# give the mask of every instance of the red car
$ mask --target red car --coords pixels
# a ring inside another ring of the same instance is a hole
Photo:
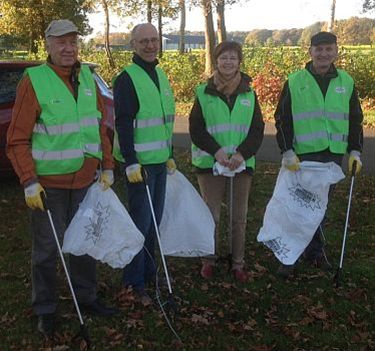
[[[42,63],[37,61],[0,61],[0,176],[3,175],[12,174],[13,170],[10,162],[5,153],[6,143],[6,138],[7,130],[9,126],[11,118],[12,110],[15,101],[17,84],[22,77],[25,68],[38,65]],[[97,65],[89,63],[91,70],[101,92],[104,97],[108,115],[109,115],[112,124],[111,126],[113,130],[114,124],[113,101],[113,93],[105,82],[95,71]]]

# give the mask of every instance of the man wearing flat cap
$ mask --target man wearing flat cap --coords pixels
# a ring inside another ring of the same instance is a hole
[[[32,240],[32,305],[34,314],[38,316],[38,330],[46,336],[52,335],[55,327],[56,297],[56,269],[57,249],[51,226],[44,207],[44,196],[51,212],[58,237],[62,241],[64,233],[95,177],[98,169],[101,169],[99,180],[104,191],[113,183],[113,172],[114,162],[112,157],[111,142],[108,137],[107,128],[108,118],[102,97],[89,68],[78,61],[78,29],[70,20],[55,20],[50,23],[45,32],[48,59],[44,64],[26,69],[25,74],[18,86],[16,99],[7,138],[7,153],[24,189],[26,204],[30,209]],[[88,256],[77,256],[69,255],[70,275],[75,292],[82,311],[103,316],[112,315],[116,311],[100,303],[96,294],[96,281],[95,260]]]
[[[360,158],[363,146],[362,111],[352,77],[344,71],[335,67],[334,62],[338,55],[337,38],[333,33],[322,31],[312,36],[309,51],[311,61],[306,64],[305,69],[290,74],[283,88],[275,114],[277,133],[277,141],[282,154],[282,165],[292,172],[298,171],[300,161],[333,162],[341,166],[344,155],[349,154],[348,170],[351,174],[354,161],[356,161],[356,174],[360,172],[362,164]],[[305,250],[302,257],[307,262],[319,268],[328,270],[332,268],[324,251],[323,221],[315,233],[312,240]],[[286,278],[294,273],[294,265],[281,265],[277,273]]]

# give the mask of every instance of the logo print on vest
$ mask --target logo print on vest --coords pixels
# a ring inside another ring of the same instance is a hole
[[[299,184],[296,185],[296,186],[288,188],[290,195],[293,197],[294,201],[298,202],[300,206],[301,207],[303,207],[310,208],[314,213],[315,209],[321,209],[320,199],[317,196],[317,195],[305,189]]]
[[[85,89],[84,91],[85,95],[90,96],[94,95],[92,94],[92,90],[90,89]]]
[[[53,99],[49,102],[52,104],[58,104],[62,103],[62,100],[57,98],[55,99]]]
[[[164,95],[166,96],[170,96],[171,94],[170,90],[169,89],[165,89],[164,91]]]
[[[241,99],[240,101],[241,105],[245,106],[250,107],[251,103],[250,100],[246,99]]]
[[[346,88],[344,87],[336,87],[335,90],[336,93],[341,94],[345,93],[346,92]]]

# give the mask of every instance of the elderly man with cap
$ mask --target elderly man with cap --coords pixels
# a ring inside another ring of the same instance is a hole
[[[363,131],[362,126],[363,116],[362,111],[352,77],[344,71],[335,67],[334,62],[338,55],[337,37],[329,32],[319,32],[311,37],[311,45],[309,49],[311,61],[306,64],[305,68],[289,75],[288,79],[283,88],[275,114],[277,133],[277,141],[282,153],[282,165],[293,172],[299,170],[299,161],[334,162],[341,166],[344,154],[349,153],[348,165],[350,173],[355,160],[357,164],[356,173],[359,173],[362,165],[360,157],[363,145]],[[323,221],[314,235],[312,240],[304,252],[303,259],[321,269],[330,269],[331,267],[324,250]],[[277,273],[286,278],[294,273],[294,265],[281,265]]]
[[[26,204],[30,208],[32,240],[32,305],[34,314],[38,316],[38,331],[47,336],[52,335],[55,327],[56,297],[56,270],[57,248],[48,218],[45,211],[43,197],[47,199],[57,233],[60,240],[90,186],[94,181],[98,169],[101,169],[99,181],[105,191],[113,182],[113,170],[114,164],[107,127],[108,118],[102,98],[88,66],[78,62],[78,29],[70,20],[53,20],[45,31],[46,44],[48,58],[45,64],[27,69],[17,88],[17,94],[7,138],[7,154],[10,159],[24,189]],[[96,315],[107,316],[114,314],[116,310],[106,307],[98,300],[96,292],[96,261],[88,256],[69,256],[70,275],[75,292],[82,311]]]

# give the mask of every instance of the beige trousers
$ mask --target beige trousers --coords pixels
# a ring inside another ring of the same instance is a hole
[[[229,233],[228,241],[229,247],[229,252],[232,256],[232,269],[240,269],[244,266],[245,244],[246,225],[248,208],[248,199],[251,186],[252,177],[246,173],[239,173],[233,179],[232,233]],[[215,255],[203,257],[202,262],[214,265],[219,255],[219,231],[221,207],[226,193],[226,200],[228,211],[228,223],[229,221],[229,206],[230,202],[229,197],[230,178],[222,176],[214,176],[209,173],[198,174],[198,182],[202,197],[208,206],[213,216],[216,225],[215,236]],[[226,228],[230,229],[229,222]]]

